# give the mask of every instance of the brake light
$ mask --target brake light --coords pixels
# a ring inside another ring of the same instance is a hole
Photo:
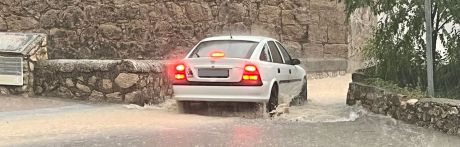
[[[242,78],[243,81],[257,81],[261,82],[260,75],[258,70],[256,66],[252,65],[246,65],[244,68],[244,70]]]
[[[175,70],[176,68],[175,75],[176,76],[174,76],[176,80],[184,80],[186,78],[186,74],[185,76],[186,72],[185,72],[186,66],[183,64],[178,64],[177,66],[176,64]]]
[[[221,58],[225,56],[225,53],[223,51],[218,50],[210,52],[210,57],[211,57],[216,59],[217,57],[217,59],[220,58]]]
[[[211,54],[211,57],[223,57],[226,55],[222,52],[215,52]]]

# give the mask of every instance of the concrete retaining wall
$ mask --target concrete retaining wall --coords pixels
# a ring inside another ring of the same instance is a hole
[[[366,109],[378,114],[382,114],[390,116],[396,119],[402,120],[409,123],[429,128],[433,128],[446,133],[460,136],[460,101],[456,100],[439,98],[410,99],[403,95],[393,93],[381,88],[360,83],[359,81],[365,76],[354,75],[353,83],[350,83],[347,99],[347,105],[361,105]]]
[[[301,66],[306,70],[308,79],[319,79],[329,77],[333,77],[345,74],[347,71],[348,63],[347,59],[339,58],[301,58]]]
[[[155,104],[163,102],[166,99],[170,98],[172,94],[172,90],[170,82],[164,71],[165,67],[163,61],[147,60],[49,60],[39,62],[34,73],[35,78],[34,91],[36,95],[61,97],[70,98],[93,101],[103,101],[121,103],[134,103],[138,104],[151,103]]]

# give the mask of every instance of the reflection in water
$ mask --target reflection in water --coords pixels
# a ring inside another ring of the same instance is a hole
[[[252,147],[258,145],[256,144],[260,144],[261,138],[263,135],[263,131],[259,126],[249,125],[245,125],[241,126],[236,126],[232,131],[232,146],[245,147]]]
[[[363,115],[368,114],[366,110],[358,106],[347,106],[343,104],[327,105],[321,105],[310,103],[304,106],[294,106],[289,109],[290,112],[274,117],[275,120],[284,120],[296,122],[335,122],[354,121]]]

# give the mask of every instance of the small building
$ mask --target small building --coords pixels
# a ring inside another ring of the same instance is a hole
[[[29,95],[29,96],[34,94],[33,87],[34,80],[33,73],[36,62],[40,60],[48,60],[47,45],[47,41],[46,34],[24,33],[0,32],[0,95],[5,94],[18,94]]]

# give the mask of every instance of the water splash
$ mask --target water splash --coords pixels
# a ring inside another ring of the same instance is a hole
[[[312,105],[290,107],[289,113],[284,113],[273,118],[275,120],[281,120],[297,122],[307,122],[311,123],[322,122],[337,122],[354,121],[363,116],[367,114],[367,111],[360,107],[354,107],[343,105],[316,105],[312,104]]]
[[[177,110],[177,106],[176,101],[172,99],[169,99],[164,102],[159,104],[145,104],[144,106],[140,106],[135,104],[123,105],[123,107],[128,109],[143,110],[161,110],[169,112],[176,112]]]

